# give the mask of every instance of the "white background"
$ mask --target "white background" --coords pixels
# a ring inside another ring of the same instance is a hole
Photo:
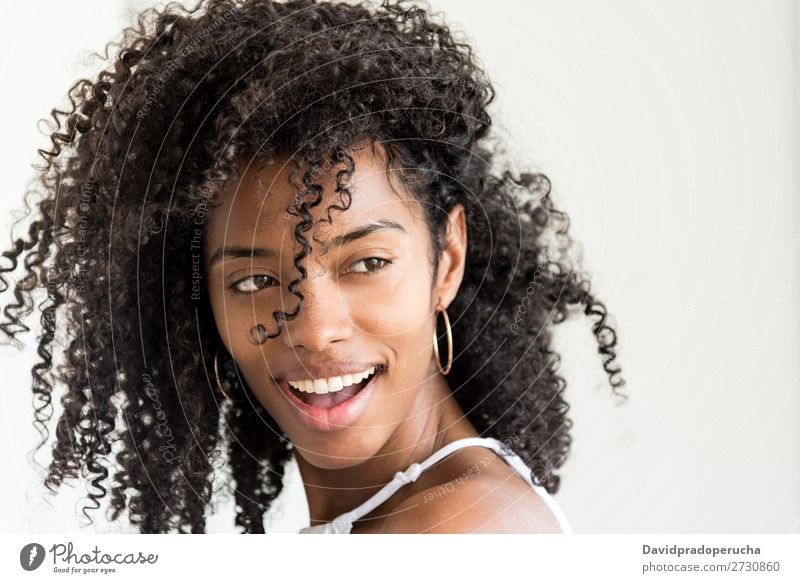
[[[800,232],[798,98],[798,3],[789,1],[501,1],[433,1],[473,44],[500,93],[492,115],[521,163],[545,171],[553,181],[556,201],[570,214],[572,235],[582,244],[584,263],[594,278],[593,288],[615,317],[629,401],[620,408],[611,400],[587,320],[575,320],[557,328],[574,428],[573,452],[562,473],[562,488],[556,498],[577,532],[800,532],[800,309]],[[87,55],[103,48],[146,2],[27,2],[4,6],[5,31],[0,37],[2,209],[18,209],[38,148],[47,145],[35,122],[61,103],[71,82],[99,67]],[[41,476],[25,455],[39,438],[32,426],[30,368],[35,359],[32,333],[26,353],[0,346],[3,398],[0,410],[0,513],[3,532],[83,532],[75,505],[85,491],[83,483],[53,500],[42,498]],[[285,492],[269,519],[273,532],[294,532],[308,521],[304,495],[293,464]],[[224,503],[208,525],[212,532],[234,532],[231,506]],[[129,530],[125,524],[108,525],[98,513],[96,523],[84,532]],[[3,211],[3,232],[12,223]],[[47,462],[46,447],[36,459]]]

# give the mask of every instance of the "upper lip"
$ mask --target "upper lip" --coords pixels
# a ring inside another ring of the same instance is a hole
[[[386,367],[382,363],[376,362],[346,361],[345,362],[341,361],[318,365],[308,365],[292,368],[275,377],[279,379],[295,381],[302,380],[311,380],[341,376],[357,373],[376,367],[377,370],[381,370]]]

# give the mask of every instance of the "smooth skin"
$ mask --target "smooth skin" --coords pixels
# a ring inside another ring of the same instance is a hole
[[[210,211],[204,225],[204,263],[214,317],[223,342],[256,398],[291,439],[307,496],[312,525],[331,520],[367,500],[399,471],[457,439],[479,435],[455,400],[446,379],[439,371],[432,346],[437,301],[447,308],[456,295],[463,278],[467,241],[464,209],[459,204],[449,214],[449,227],[436,282],[432,281],[432,246],[420,207],[385,170],[383,150],[366,145],[352,152],[357,167],[349,184],[352,200],[348,211],[331,210],[332,225],[321,221],[331,204],[344,205],[334,190],[335,172],[322,172],[315,180],[325,187],[322,203],[311,210],[315,228],[305,233],[313,252],[303,263],[309,274],[299,288],[306,298],[298,317],[286,323],[284,333],[257,346],[248,339],[250,328],[261,322],[271,334],[278,330],[271,314],[276,310],[293,311],[299,300],[288,291],[288,283],[299,276],[292,259],[299,249],[292,232],[298,218],[286,213],[297,191],[288,181],[290,166],[285,156],[269,164],[253,159],[238,182],[226,185],[223,205]],[[557,521],[540,497],[491,450],[467,446],[421,474],[416,482],[403,486],[390,499],[353,525],[353,533],[561,532]],[[387,364],[368,409],[353,425],[328,431],[312,431],[299,422],[275,380],[294,367],[355,360]],[[368,222],[386,219],[400,224],[403,229],[381,229],[321,254],[322,248],[312,237],[327,242]],[[275,251],[244,257],[227,257],[209,266],[210,259],[223,245]]]

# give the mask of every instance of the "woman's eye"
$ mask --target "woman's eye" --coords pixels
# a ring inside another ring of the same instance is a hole
[[[391,262],[387,260],[377,257],[368,257],[355,262],[351,265],[356,266],[363,265],[365,269],[351,269],[351,271],[358,273],[368,273],[366,274],[377,272]]]
[[[271,276],[260,274],[246,277],[236,281],[229,287],[238,293],[252,293],[273,285],[275,280]]]
[[[277,280],[269,275],[261,274],[256,274],[238,280],[229,286],[235,293],[254,293],[259,291],[268,287],[273,287],[277,285]],[[357,261],[352,264],[349,271],[369,275],[377,272],[392,262],[378,257],[369,257]]]

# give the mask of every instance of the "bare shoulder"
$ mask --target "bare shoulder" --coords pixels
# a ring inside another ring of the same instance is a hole
[[[542,496],[538,493],[500,459],[496,458],[497,462],[478,472],[462,472],[455,478],[418,492],[399,503],[385,519],[382,532],[393,533],[563,533],[559,523]]]

